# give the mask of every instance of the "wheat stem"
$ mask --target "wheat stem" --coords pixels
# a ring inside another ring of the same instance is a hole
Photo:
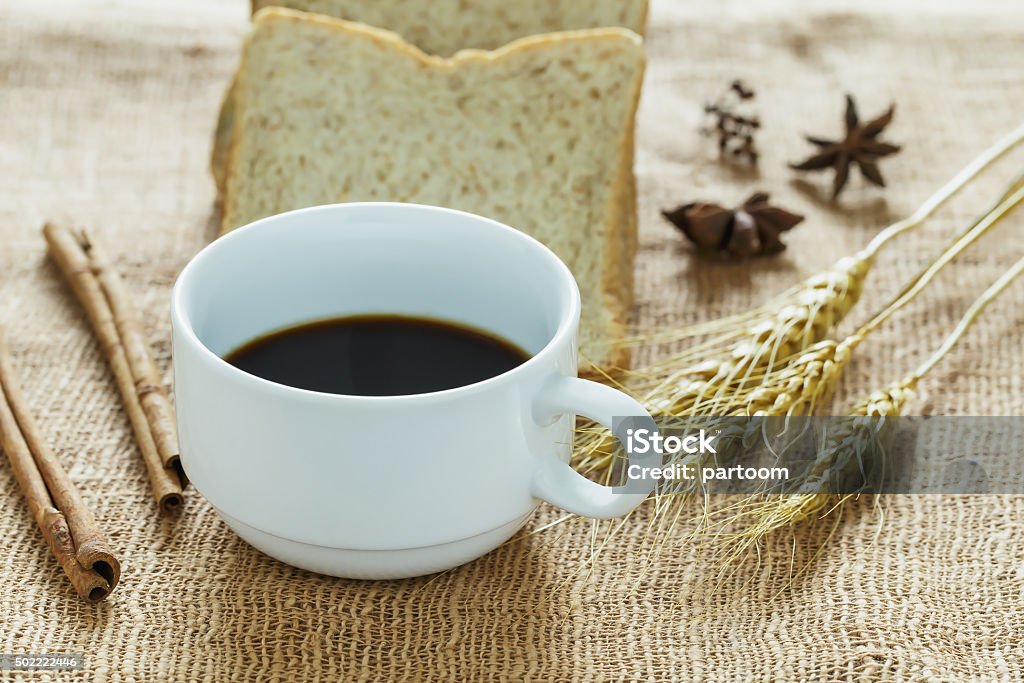
[[[730,556],[738,557],[743,550],[759,543],[771,532],[823,513],[827,514],[841,506],[849,496],[827,491],[829,483],[837,477],[853,478],[865,469],[864,457],[881,457],[882,451],[877,446],[881,441],[886,418],[899,416],[920,380],[953,348],[976,321],[987,306],[1008,288],[1024,271],[1023,257],[995,281],[975,300],[935,352],[908,376],[883,391],[875,392],[853,407],[849,416],[880,418],[876,421],[856,422],[830,436],[829,443],[819,456],[803,488],[815,492],[771,497],[746,509],[744,514],[757,520],[749,527],[735,536],[739,541]]]
[[[625,386],[655,414],[674,416],[748,414],[759,389],[785,379],[762,414],[774,415],[813,412],[816,401],[836,384],[856,344],[920,292],[945,265],[998,222],[1021,200],[1019,179],[992,208],[976,220],[969,229],[951,243],[942,254],[856,332],[840,342],[825,339],[829,331],[857,302],[878,250],[898,236],[921,224],[977,175],[1024,139],[1024,124],[979,156],[905,219],[885,228],[861,251],[779,295],[753,311],[660,334],[632,339],[629,343],[649,343],[705,337],[701,344],[625,375]],[[841,509],[847,497],[815,492],[748,501],[730,506],[736,515],[721,524],[752,520],[745,530],[731,537],[738,541],[727,564],[731,564],[745,549],[756,548],[771,531],[813,516],[826,516]],[[988,302],[1000,293],[1016,275],[1007,274],[983,294],[935,354],[911,375],[886,390],[872,394],[854,408],[852,414],[877,417],[898,415],[921,377],[953,346]],[[654,555],[673,534],[685,504],[700,491],[681,489],[655,499],[656,511],[649,533]],[[574,463],[581,471],[610,470],[617,456],[606,433],[598,429],[583,430],[574,450]],[[705,493],[704,518],[697,533],[706,533],[719,524],[711,518],[710,503]],[[1010,271],[1019,276],[1024,261]]]
[[[999,140],[965,167],[927,200],[912,214],[906,218],[893,224],[878,234],[861,253],[871,259],[883,245],[895,237],[917,226],[944,204],[980,173],[1012,149],[1024,139],[1024,122],[1022,124]]]
[[[855,350],[863,340],[921,292],[944,267],[997,224],[1024,199],[1024,176],[1021,176],[1000,202],[977,220],[972,228],[956,240],[885,305],[854,332],[841,341],[823,340],[792,360],[783,364],[779,370],[765,373],[758,387],[751,391],[733,414],[762,415],[793,415],[803,412],[811,412],[815,405],[832,393]]]
[[[923,363],[914,370],[911,376],[918,379],[930,372],[933,368],[956,344],[990,303],[996,298],[1018,277],[1024,272],[1024,258],[1018,261],[986,290],[971,306],[952,332],[948,335],[939,348]]]
[[[887,320],[894,313],[917,295],[935,276],[939,271],[969,246],[997,224],[1024,199],[1024,175],[1012,185],[1010,190],[998,204],[988,212],[967,232],[958,239],[948,248],[922,273],[904,288],[888,305],[878,312],[861,327],[859,332],[866,334],[874,330]]]

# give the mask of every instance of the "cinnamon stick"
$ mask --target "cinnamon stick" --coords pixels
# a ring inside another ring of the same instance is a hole
[[[82,305],[108,360],[139,447],[155,499],[162,511],[169,511],[180,507],[183,501],[184,474],[181,470],[173,409],[166,391],[160,379],[149,346],[121,285],[119,275],[108,266],[90,240],[82,233],[76,233],[65,227],[47,223],[43,230],[52,257]]]
[[[117,586],[120,574],[120,566],[92,514],[41,434],[27,407],[21,388],[13,369],[8,348],[0,328],[0,442],[34,518],[54,554],[80,596],[94,602],[102,600]]]
[[[107,300],[135,381],[136,392],[150,424],[153,438],[165,467],[180,468],[180,454],[176,431],[174,412],[169,396],[162,382],[148,342],[141,330],[138,320],[124,292],[119,274],[111,268],[94,242],[93,243],[84,231],[80,232],[82,248],[90,260],[92,268]]]

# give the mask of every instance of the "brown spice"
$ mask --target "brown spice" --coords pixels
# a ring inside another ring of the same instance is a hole
[[[741,111],[744,103],[754,98],[755,92],[740,80],[734,80],[723,97],[716,101],[704,104],[704,112],[710,119],[710,123],[701,129],[702,134],[717,138],[719,152],[722,158],[740,159],[744,158],[751,164],[756,164],[759,156],[754,137],[761,125],[759,117],[753,113]]]
[[[769,204],[769,194],[760,192],[752,195],[741,205],[734,209],[727,209],[715,204],[704,202],[693,202],[663,213],[664,217],[682,231],[684,235],[700,247],[727,251],[739,257],[776,253],[786,248],[780,237],[781,233],[792,228],[803,220],[803,216],[795,214]]]
[[[901,151],[899,146],[876,140],[892,120],[895,110],[893,104],[881,115],[863,124],[860,123],[855,102],[852,96],[846,95],[845,127],[846,134],[843,140],[829,140],[813,136],[806,136],[807,140],[819,148],[818,152],[801,162],[789,165],[795,170],[808,171],[822,170],[830,167],[834,169],[832,197],[837,198],[848,182],[850,167],[856,163],[865,179],[878,186],[884,187],[885,183],[877,164],[878,159]]]
[[[120,566],[97,523],[82,499],[78,490],[61,466],[56,456],[46,443],[29,411],[13,368],[8,348],[0,329],[0,441],[31,512],[55,556],[81,597],[94,602],[104,599],[118,585]]]
[[[111,269],[94,244],[84,233],[76,233],[67,228],[48,223],[43,230],[52,257],[81,303],[108,359],[139,446],[156,500],[162,510],[167,511],[180,507],[183,501],[182,490],[185,480],[180,463],[173,408],[160,378],[147,341],[122,288],[119,275]]]

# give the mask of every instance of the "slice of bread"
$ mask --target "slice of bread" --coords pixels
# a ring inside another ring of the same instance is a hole
[[[243,52],[223,207],[224,231],[265,216],[300,207],[346,201],[404,201],[452,207],[490,217],[532,234],[551,248],[571,267],[582,293],[581,353],[602,368],[626,366],[628,353],[612,344],[624,335],[632,300],[632,268],[635,249],[635,191],[632,170],[633,123],[645,64],[642,40],[626,29],[597,29],[524,38],[494,52],[466,50],[449,59],[427,55],[390,32],[309,13],[270,8],[258,12]]]
[[[623,27],[643,36],[649,0],[433,0],[417,2],[408,0],[252,0],[253,13],[270,5],[321,14],[392,30],[427,53],[448,57],[459,50],[471,48],[493,50],[517,39],[537,34],[602,27]]]
[[[253,14],[264,7],[275,6],[322,14],[398,32],[406,40],[428,53],[447,57],[468,48],[492,50],[520,38],[535,34],[600,27],[625,27],[640,35],[644,35],[648,10],[648,0],[483,0],[433,0],[416,3],[409,0],[251,0]],[[223,192],[224,171],[234,123],[234,82],[225,93],[218,119],[211,156],[211,170],[219,192]]]

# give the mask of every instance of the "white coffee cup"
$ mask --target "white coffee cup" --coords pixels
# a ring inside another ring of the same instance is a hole
[[[568,466],[576,412],[611,427],[613,416],[647,416],[640,404],[608,386],[576,378],[580,296],[570,270],[545,246],[521,232],[483,217],[441,208],[399,203],[352,203],[309,208],[270,217],[234,231],[208,245],[185,267],[174,287],[172,307],[174,381],[182,463],[191,481],[231,528],[255,547],[289,564],[326,574],[357,578],[397,578],[443,570],[485,554],[517,532],[542,499],[579,515],[606,519],[629,512],[645,498],[647,492],[620,493],[586,479]],[[427,394],[375,397],[326,394],[278,384],[244,372],[221,359],[240,345],[274,330],[318,319],[380,313],[425,316],[485,329],[529,351],[530,359],[508,372],[474,384]]]

